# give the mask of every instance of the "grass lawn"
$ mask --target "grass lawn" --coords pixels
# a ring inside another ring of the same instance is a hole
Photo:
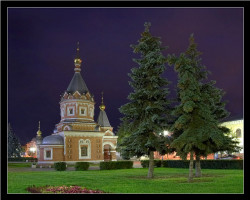
[[[55,186],[67,185],[65,186],[76,185],[83,186],[89,189],[97,189],[112,193],[243,193],[243,170],[202,169],[203,177],[194,179],[193,183],[187,183],[188,169],[174,168],[155,168],[154,172],[155,178],[150,180],[146,178],[148,169],[144,168],[138,168],[136,169],[104,170],[74,171],[44,171],[8,172],[8,193],[27,193],[26,188],[33,185],[38,186],[50,185]]]

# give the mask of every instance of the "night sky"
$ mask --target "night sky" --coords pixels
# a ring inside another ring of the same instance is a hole
[[[50,135],[60,120],[60,109],[59,105],[60,97],[67,88],[74,74],[74,58],[76,54],[76,43],[80,41],[80,55],[82,60],[81,73],[89,90],[93,94],[96,103],[95,110],[95,120],[97,120],[102,90],[104,94],[104,101],[107,115],[115,133],[122,117],[118,109],[127,102],[127,97],[132,90],[128,84],[130,69],[137,66],[131,59],[139,56],[132,51],[131,44],[136,44],[144,30],[144,22],[152,22],[150,31],[154,36],[161,37],[162,45],[170,47],[163,52],[165,56],[173,53],[177,55],[186,50],[188,46],[188,39],[191,33],[194,33],[195,40],[198,45],[198,50],[202,52],[202,62],[211,73],[209,79],[217,81],[216,86],[223,89],[226,93],[224,100],[228,101],[226,108],[231,113],[231,117],[238,116],[243,116],[243,8],[238,8],[8,8],[8,121],[23,145],[34,137],[38,129],[38,121],[41,120],[41,129],[43,137]],[[177,76],[172,67],[168,67],[164,75],[172,83],[170,87],[171,97],[175,97],[175,87]]]

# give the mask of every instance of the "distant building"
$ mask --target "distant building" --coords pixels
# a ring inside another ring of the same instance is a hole
[[[240,142],[239,145],[242,149],[241,151],[237,153],[233,153],[238,156],[243,157],[244,155],[244,122],[243,117],[235,117],[233,118],[229,118],[222,123],[221,125],[226,127],[230,129],[231,131],[231,136],[235,137],[237,141],[238,140]]]
[[[93,95],[89,91],[80,73],[82,61],[79,56],[79,45],[77,51],[77,55],[74,61],[75,67],[74,71],[75,71],[74,75],[68,87],[61,97],[60,106],[61,120],[56,126],[54,133],[42,139],[40,128],[37,134],[37,152],[38,164],[51,164],[55,162],[62,161],[69,163],[73,163],[81,161],[105,161],[116,160],[116,153],[117,137],[113,132],[113,128],[110,124],[107,115],[105,111],[105,107],[102,95],[102,102],[100,106],[100,112],[96,123],[94,116],[95,103]]]
[[[242,158],[244,157],[244,148],[243,150],[244,144],[243,146],[244,142],[244,122],[243,117],[232,117],[228,118],[221,123],[221,125],[226,127],[230,129],[231,131],[231,136],[234,136],[240,142],[239,145],[242,149],[240,152],[233,152],[233,154]],[[175,154],[177,153],[175,152],[172,154],[170,154],[160,155],[159,152],[154,152],[154,155],[155,159],[159,159],[166,160],[170,159],[171,160],[180,160],[181,158]],[[224,152],[219,152],[217,153],[208,155],[206,158],[201,158],[204,159],[216,159],[221,157]],[[171,133],[167,132],[169,131],[164,131],[164,135],[167,136],[171,136]],[[142,159],[149,159],[146,157],[142,157]],[[189,158],[189,154],[187,158],[188,160]]]

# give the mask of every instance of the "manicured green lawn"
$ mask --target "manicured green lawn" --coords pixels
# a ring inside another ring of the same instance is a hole
[[[155,179],[147,179],[146,177],[148,168],[139,168],[135,169],[106,170],[73,171],[42,171],[12,172],[8,172],[8,193],[27,193],[26,188],[33,185],[38,186],[51,185],[55,186],[66,185],[66,186],[75,185],[83,186],[90,189],[98,189],[112,193],[243,193],[243,170],[232,170],[210,169],[202,169],[203,177],[194,179],[193,183],[187,183],[188,169],[166,168],[154,168]]]

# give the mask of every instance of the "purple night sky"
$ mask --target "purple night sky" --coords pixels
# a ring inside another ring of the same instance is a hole
[[[226,108],[231,113],[231,117],[243,116],[243,8],[8,8],[8,121],[23,145],[34,137],[38,129],[38,121],[41,121],[42,137],[52,134],[55,126],[60,120],[60,109],[59,104],[60,96],[67,88],[74,74],[74,61],[77,41],[80,41],[80,55],[82,59],[82,69],[81,73],[89,90],[94,96],[96,102],[95,111],[95,121],[98,116],[102,90],[104,94],[104,101],[108,118],[116,133],[121,117],[118,108],[127,102],[127,96],[132,91],[128,83],[130,79],[127,75],[132,67],[138,66],[131,59],[139,56],[133,53],[130,44],[136,44],[144,30],[144,22],[149,21],[152,25],[150,30],[153,36],[161,37],[162,45],[170,47],[163,52],[165,56],[173,53],[177,55],[187,49],[189,34],[194,33],[195,39],[198,44],[198,50],[202,52],[202,62],[212,74],[208,78],[217,81],[216,86],[223,89],[226,93],[224,100],[228,101]],[[164,76],[172,82],[170,89],[174,97],[174,87],[176,83],[177,75],[172,67],[168,67]]]

